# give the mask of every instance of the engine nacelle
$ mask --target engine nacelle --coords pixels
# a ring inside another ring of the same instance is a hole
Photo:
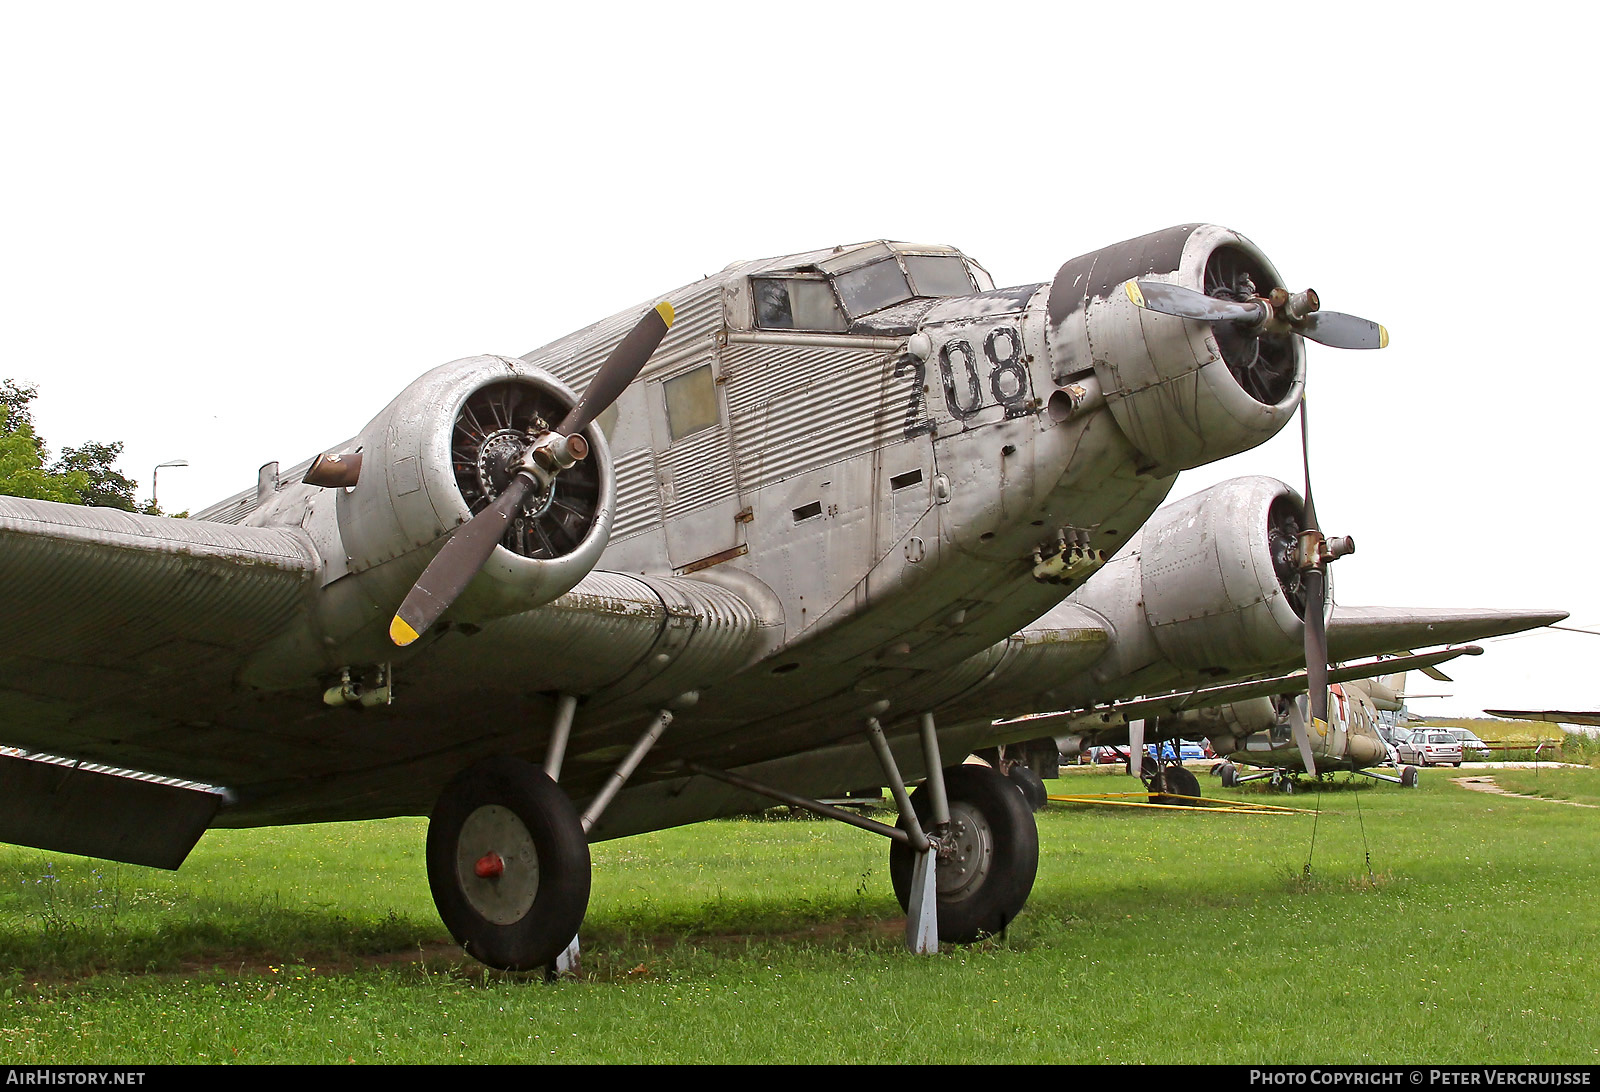
[[[1183,738],[1203,737],[1209,739],[1215,751],[1221,755],[1241,750],[1245,738],[1252,734],[1271,730],[1278,722],[1277,707],[1271,697],[1259,697],[1212,707],[1186,710],[1175,715],[1162,717],[1163,727],[1172,724],[1181,725]]]
[[[410,564],[393,565],[402,597],[427,556],[420,554],[490,503],[513,477],[511,466],[526,444],[529,432],[553,427],[577,401],[576,393],[548,373],[513,357],[481,356],[459,360],[430,371],[411,384],[369,423],[357,439],[363,456],[359,482],[352,488],[337,490],[337,522],[350,575],[370,574],[410,555]],[[450,618],[465,622],[530,609],[570,591],[597,564],[610,533],[615,500],[614,469],[603,433],[593,425],[584,432],[591,453],[559,476],[551,506],[539,515],[518,515],[485,566],[452,608]]]
[[[1276,433],[1293,415],[1304,387],[1304,350],[1300,337],[1291,333],[1249,338],[1233,324],[1191,321],[1140,308],[1125,294],[1125,282],[1141,279],[1170,282],[1211,295],[1268,291],[1283,284],[1274,267],[1250,241],[1225,227],[1188,224],[1131,240],[1068,261],[1053,279],[1049,301],[1049,341],[1052,377],[1060,388],[1092,371],[1120,429],[1152,465],[1170,474],[1255,447]]]
[[[1146,622],[1164,656],[1175,665],[1205,674],[1224,674],[1292,659],[1303,649],[1305,605],[1294,553],[1302,510],[1299,496],[1285,484],[1264,476],[1230,480],[1160,509],[1139,534],[1134,547],[1139,553],[1141,595]]]

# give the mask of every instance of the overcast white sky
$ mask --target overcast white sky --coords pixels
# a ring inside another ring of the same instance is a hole
[[[1070,256],[1175,223],[1204,219],[1237,228],[1262,246],[1291,284],[1315,286],[1328,307],[1384,321],[1394,340],[1381,354],[1310,348],[1314,472],[1319,516],[1360,545],[1334,572],[1342,603],[1562,607],[1581,625],[1600,624],[1600,596],[1585,549],[1598,538],[1591,485],[1599,387],[1588,284],[1599,241],[1594,212],[1595,15],[1581,6],[1441,7],[1383,4],[1249,10],[1216,5],[832,4],[544,5],[11,3],[0,6],[0,188],[0,375],[38,384],[38,430],[53,446],[122,439],[125,470],[147,489],[156,462],[188,459],[160,476],[163,507],[192,510],[253,483],[261,462],[299,460],[348,436],[423,369],[474,352],[518,353],[736,260],[879,237],[955,244],[985,264],[1002,285],[1045,280]],[[1495,705],[1600,706],[1599,637],[1549,633],[1500,643],[1455,671],[1454,697],[1418,708],[1464,713]],[[1180,478],[1176,496],[1243,472],[1300,481],[1298,434],[1292,427],[1261,450]]]

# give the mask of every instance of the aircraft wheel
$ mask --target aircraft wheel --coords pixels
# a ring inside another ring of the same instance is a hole
[[[1400,778],[1401,787],[1414,788],[1418,785],[1419,777],[1419,773],[1416,767],[1408,765],[1401,767],[1399,772]]]
[[[1286,795],[1293,795],[1295,791],[1295,783],[1291,778],[1286,777],[1281,780],[1279,785],[1280,791]]]
[[[951,828],[937,860],[935,876],[939,940],[947,943],[970,943],[1004,929],[1024,907],[1036,877],[1038,857],[1038,829],[1026,802],[1011,781],[989,768],[963,765],[945,770],[945,786],[951,814]],[[904,842],[891,842],[889,875],[902,909],[908,909],[915,854]],[[931,820],[930,795],[925,785],[914,792],[911,802],[925,831]]]
[[[1013,766],[1008,776],[1014,785],[1020,790],[1032,812],[1037,812],[1046,806],[1048,799],[1048,791],[1042,779],[1037,773],[1027,766]]]
[[[1198,778],[1190,771],[1180,766],[1169,766],[1164,771],[1164,793],[1153,794],[1149,801],[1153,803],[1183,805],[1192,804],[1182,797],[1198,797],[1202,795]]]
[[[1220,773],[1221,784],[1225,787],[1230,788],[1237,787],[1239,783],[1237,767],[1230,763],[1224,763],[1221,768]]]
[[[537,767],[517,759],[498,757],[481,761],[459,774],[442,792],[429,822],[426,853],[430,887],[444,925],[471,956],[501,970],[526,971],[547,965],[572,941],[585,915],[590,891],[590,854],[578,815],[567,795]]]

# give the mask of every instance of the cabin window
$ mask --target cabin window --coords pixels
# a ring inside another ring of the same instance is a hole
[[[847,330],[847,324],[827,280],[820,276],[808,277],[752,278],[756,311],[756,326],[766,329],[835,332]]]
[[[709,363],[676,377],[664,381],[662,387],[665,399],[670,438],[674,442],[693,433],[716,424],[719,418],[717,395],[712,369]]]
[[[964,261],[957,256],[905,255],[904,260],[916,295],[924,297],[960,295],[968,295],[974,292],[974,284]]]
[[[836,275],[834,280],[847,313],[853,318],[884,308],[911,298],[913,294],[904,273],[895,259],[890,257]]]

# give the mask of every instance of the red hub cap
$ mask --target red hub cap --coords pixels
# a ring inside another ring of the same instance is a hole
[[[504,861],[497,853],[490,851],[481,857],[474,865],[474,874],[480,878],[497,878],[504,872]]]

